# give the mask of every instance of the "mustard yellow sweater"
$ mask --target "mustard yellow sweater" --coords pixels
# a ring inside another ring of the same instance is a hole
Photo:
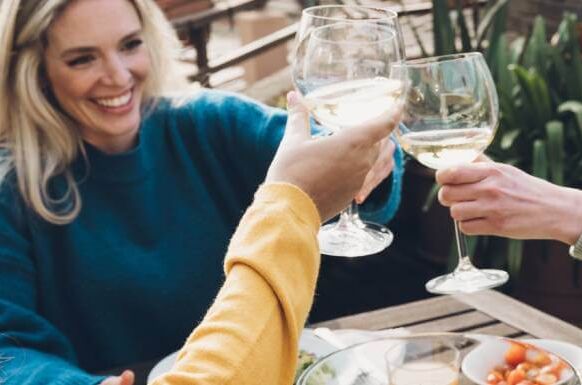
[[[320,257],[316,237],[320,222],[318,211],[309,197],[296,186],[278,183],[261,186],[255,195],[255,200],[243,217],[230,243],[225,262],[226,281],[203,321],[191,334],[184,345],[172,370],[154,381],[154,385],[184,385],[188,384],[215,385],[221,384],[286,385],[293,382],[298,351],[298,340],[312,302],[319,267]]]

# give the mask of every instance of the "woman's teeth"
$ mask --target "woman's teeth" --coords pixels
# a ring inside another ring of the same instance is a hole
[[[114,98],[106,99],[104,98],[100,99],[96,99],[96,103],[102,106],[110,108],[115,108],[125,106],[130,101],[132,94],[131,90],[125,94],[121,96]]]

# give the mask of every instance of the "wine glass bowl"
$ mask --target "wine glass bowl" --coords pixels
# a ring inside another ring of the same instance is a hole
[[[352,24],[340,22],[329,26],[319,27],[313,31],[307,45],[303,70],[296,79],[297,87],[304,96],[304,103],[318,122],[332,131],[355,127],[368,121],[383,118],[388,121],[395,112],[403,96],[403,79],[390,78],[390,64],[401,59],[394,54],[395,32],[389,28],[372,23],[360,23]]]
[[[408,87],[402,121],[395,131],[396,137],[402,148],[425,166],[435,169],[441,169],[474,161],[487,147],[493,139],[498,124],[499,104],[494,82],[483,56],[476,52],[414,60],[395,66],[394,70],[406,74]],[[459,260],[458,266],[452,273],[435,278],[426,284],[427,290],[434,293],[445,294],[473,292],[501,285],[508,280],[508,274],[500,270],[479,270],[471,264],[464,238],[458,224],[455,220],[455,231]]]
[[[322,5],[305,8],[302,12],[297,32],[295,36],[294,51],[291,57],[291,66],[293,71],[299,68],[297,64],[302,61],[305,51],[305,44],[311,32],[316,28],[340,22],[356,22],[360,21],[364,22],[369,21],[376,22],[380,20],[384,20],[386,25],[393,25],[397,30],[399,37],[399,54],[401,58],[405,58],[404,47],[402,43],[402,33],[398,21],[398,14],[391,10],[372,6],[352,5]]]
[[[354,129],[370,120],[385,119],[387,123],[397,110],[398,101],[403,99],[403,80],[393,76],[402,74],[392,72],[392,64],[403,63],[402,38],[396,12],[365,6],[317,6],[303,11],[297,36],[295,54],[292,60],[292,76],[295,87],[303,97],[304,103],[318,123],[331,132],[346,129]],[[320,249],[323,254],[346,257],[356,257],[378,253],[390,245],[393,239],[392,233],[383,225],[361,221],[357,212],[357,205],[353,204],[341,214],[338,221],[322,227],[319,234]]]

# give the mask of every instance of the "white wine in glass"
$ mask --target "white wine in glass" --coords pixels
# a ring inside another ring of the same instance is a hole
[[[414,60],[394,69],[407,75],[408,88],[402,123],[396,128],[396,137],[404,150],[426,166],[435,169],[442,169],[474,161],[487,147],[493,139],[497,127],[499,110],[498,99],[493,79],[482,55],[476,52]],[[508,280],[508,275],[505,271],[490,269],[481,270],[474,267],[468,254],[464,236],[455,220],[455,231],[459,261],[454,272],[431,279],[426,285],[427,291],[440,294],[448,294],[473,292],[502,285]]]
[[[393,77],[392,64],[403,62],[402,40],[396,12],[383,9],[359,6],[321,6],[304,9],[296,42],[295,54],[292,60],[294,84],[303,97],[306,105],[316,120],[331,132],[352,128],[371,120],[384,119],[388,122],[397,110],[397,105],[403,100],[403,79]],[[339,221],[323,226],[319,234],[320,249],[323,254],[347,257],[356,257],[379,253],[393,241],[393,234],[383,225],[363,221],[358,217],[357,206],[354,202],[348,209],[341,213]]]
[[[390,113],[402,97],[402,81],[380,77],[366,79],[350,80],[318,88],[306,95],[304,99],[306,105],[316,120],[333,131],[356,126],[367,120],[379,119],[385,116],[390,119]]]

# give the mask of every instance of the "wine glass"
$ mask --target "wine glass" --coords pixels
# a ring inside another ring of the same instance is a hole
[[[433,385],[455,385],[459,384],[461,361],[461,352],[452,341],[431,337],[423,337],[397,340],[388,348],[384,355],[386,364],[388,383],[392,385],[408,385],[412,384]]]
[[[425,166],[435,169],[441,169],[474,161],[486,148],[493,139],[498,124],[499,106],[494,81],[482,55],[477,52],[467,53],[407,61],[407,64],[395,66],[395,72],[407,73],[407,94],[402,123],[395,130],[396,137],[402,148]],[[464,236],[456,220],[454,224],[459,258],[458,265],[453,272],[430,280],[426,285],[427,290],[432,293],[445,294],[473,292],[502,285],[509,279],[505,271],[488,269],[480,270],[474,267],[469,257]]]
[[[303,11],[297,36],[295,54],[292,59],[293,83],[304,99],[305,104],[318,122],[331,132],[352,127],[373,119],[384,118],[388,121],[396,110],[395,106],[403,97],[402,82],[392,77],[391,67],[395,63],[402,63],[404,59],[402,37],[396,13],[385,9],[362,6],[343,6],[334,5],[307,8]],[[361,221],[357,206],[354,202],[341,213],[338,221],[323,226],[318,235],[320,249],[323,254],[348,257],[357,257],[378,253],[390,245],[394,235],[383,225]]]

